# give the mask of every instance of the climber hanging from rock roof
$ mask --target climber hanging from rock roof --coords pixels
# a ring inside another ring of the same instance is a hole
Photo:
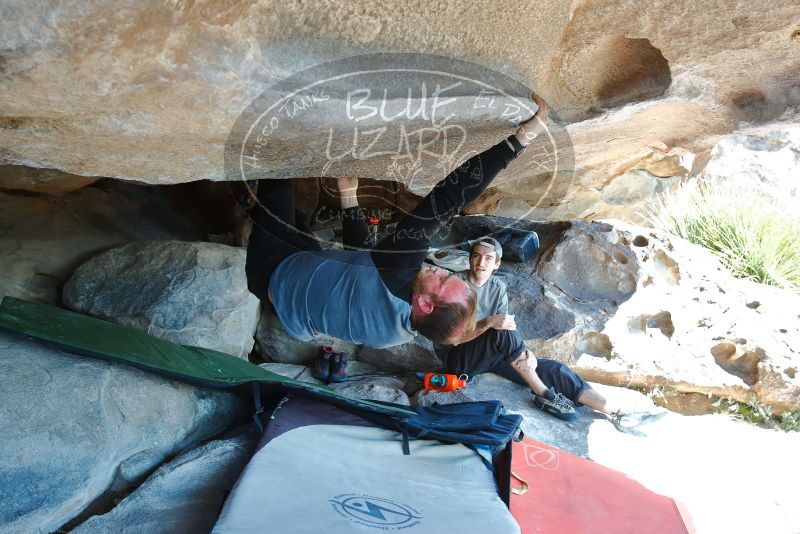
[[[312,235],[298,230],[295,215],[293,182],[285,179],[258,180],[258,203],[251,212],[253,227],[248,246],[246,272],[249,290],[275,313],[286,332],[295,338],[308,342],[320,334],[377,348],[391,347],[411,341],[417,332],[435,342],[457,344],[472,339],[475,334],[476,296],[464,281],[442,269],[421,269],[432,236],[485,190],[499,172],[518,156],[533,139],[547,128],[549,106],[535,94],[531,96],[539,108],[533,117],[520,125],[515,133],[491,148],[469,159],[436,185],[417,207],[401,219],[395,231],[383,239],[371,250],[322,250]],[[345,213],[345,244],[358,243],[358,218]],[[355,200],[355,188],[342,192],[344,210],[358,210]]]

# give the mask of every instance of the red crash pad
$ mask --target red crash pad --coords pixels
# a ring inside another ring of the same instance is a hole
[[[602,534],[637,534],[648,533],[671,534],[685,534],[693,532],[673,499],[654,493],[622,473],[550,446],[526,438],[513,444],[512,471],[519,479],[512,476],[512,489],[522,489],[520,478],[528,484],[527,493],[511,495],[511,512],[518,522],[523,534]]]

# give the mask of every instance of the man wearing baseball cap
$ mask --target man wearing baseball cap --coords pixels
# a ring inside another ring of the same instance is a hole
[[[472,340],[455,346],[436,345],[436,353],[443,362],[447,371],[456,374],[466,374],[471,377],[486,372],[493,372],[517,383],[529,386],[533,390],[535,406],[562,420],[573,420],[578,416],[574,406],[584,405],[608,415],[617,415],[611,419],[620,430],[638,433],[634,428],[647,421],[654,420],[664,413],[635,413],[623,414],[622,407],[613,407],[582,378],[562,363],[555,360],[536,357],[525,345],[521,337],[516,331],[515,316],[508,314],[507,285],[494,274],[500,266],[503,253],[501,244],[489,235],[468,242],[470,246],[469,270],[456,273],[476,294],[477,325]]]

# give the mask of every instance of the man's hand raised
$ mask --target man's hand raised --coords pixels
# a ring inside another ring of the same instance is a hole
[[[532,92],[531,97],[538,106],[538,109],[532,118],[520,125],[515,135],[518,141],[524,146],[528,145],[541,133],[547,130],[547,125],[549,118],[549,108],[546,102],[536,94]]]
[[[337,179],[337,185],[340,195],[341,207],[344,209],[358,206],[357,192],[359,179],[354,177],[341,177]]]

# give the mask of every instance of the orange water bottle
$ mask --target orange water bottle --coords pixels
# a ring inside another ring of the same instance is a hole
[[[466,388],[468,376],[463,374],[459,376],[452,374],[431,373],[424,374],[424,388],[428,390],[433,390],[443,392],[449,392]]]

